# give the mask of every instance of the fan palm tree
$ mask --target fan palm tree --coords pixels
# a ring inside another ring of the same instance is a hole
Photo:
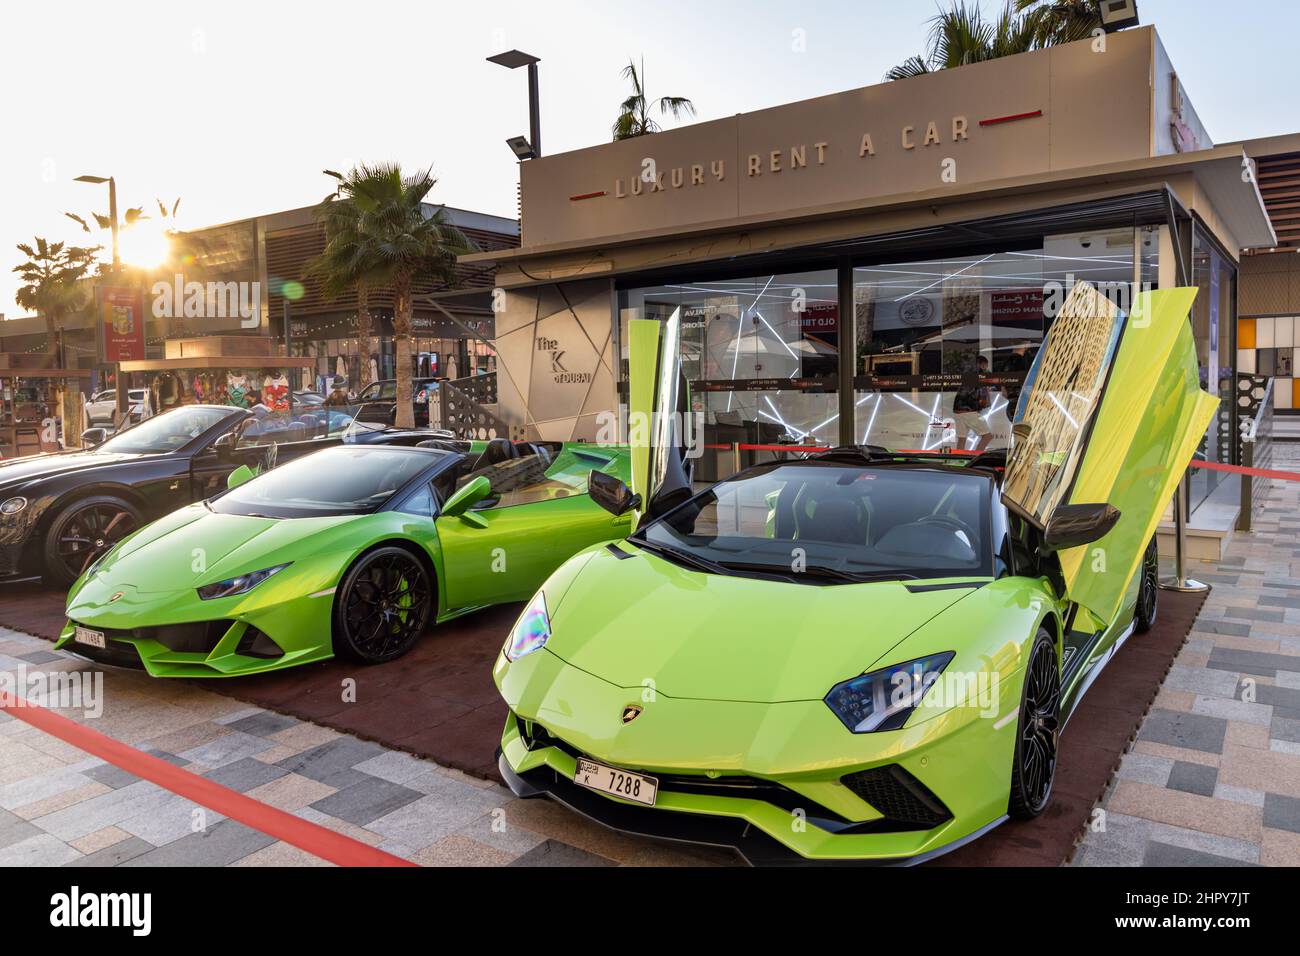
[[[962,0],[932,18],[926,54],[913,56],[888,71],[886,80],[895,80],[1017,54],[1086,37],[1101,25],[1093,3],[1088,0],[1007,0],[996,20],[986,19],[978,4],[968,5]]]
[[[58,355],[58,339],[65,319],[85,307],[90,293],[81,283],[94,265],[100,247],[78,247],[59,242],[51,243],[41,237],[36,237],[33,244],[21,243],[16,247],[28,260],[13,268],[23,284],[15,294],[15,301],[21,308],[34,312],[44,318],[47,331],[47,353]]]
[[[307,275],[320,279],[323,294],[331,300],[354,291],[357,302],[356,323],[358,338],[363,348],[362,379],[358,386],[363,386],[376,351],[369,302],[370,289],[386,282],[386,276],[381,273],[378,252],[373,239],[362,231],[360,210],[351,197],[369,194],[374,187],[368,180],[376,174],[363,166],[349,171],[346,175],[330,170],[323,171],[337,181],[336,190],[324,198],[315,211],[316,218],[324,227],[326,239],[325,249],[307,265]]]
[[[661,97],[656,100],[649,99],[644,92],[644,60],[639,71],[632,61],[622,71],[622,76],[631,82],[633,91],[620,105],[620,112],[612,129],[614,142],[658,132],[661,128],[651,115],[652,108],[657,106],[660,115],[669,115],[678,120],[683,113],[694,117],[695,107],[691,100],[684,97]]]
[[[337,211],[340,224],[354,217],[354,224],[346,227],[355,238],[339,242],[340,250],[351,244],[357,272],[371,286],[376,280],[391,288],[394,296],[394,339],[397,377],[396,424],[400,427],[414,427],[411,385],[411,337],[413,318],[412,288],[415,277],[432,278],[450,286],[454,283],[457,256],[474,250],[468,239],[448,221],[445,209],[426,207],[424,200],[437,182],[428,169],[406,177],[397,163],[360,167],[347,177],[339,177],[341,194],[338,201],[352,205],[353,211]]]

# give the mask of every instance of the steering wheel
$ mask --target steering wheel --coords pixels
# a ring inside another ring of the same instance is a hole
[[[968,544],[973,547],[978,539],[973,529],[964,522],[949,515],[931,514],[918,519],[916,523],[921,524],[933,523],[959,531],[966,536]]]

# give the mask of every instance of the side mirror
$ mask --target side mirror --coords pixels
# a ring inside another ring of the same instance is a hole
[[[1090,543],[1099,539],[1111,530],[1121,516],[1120,511],[1108,503],[1058,505],[1050,515],[1044,535],[1044,551],[1058,551]]]
[[[603,472],[591,471],[588,489],[590,496],[601,508],[618,517],[641,506],[640,495],[633,493],[621,479]]]
[[[463,516],[476,504],[491,495],[491,482],[485,475],[480,475],[468,482],[451,496],[443,506],[440,512],[441,516],[452,517]]]
[[[235,430],[222,435],[214,441],[212,447],[218,459],[224,461],[232,460],[233,456],[238,444],[238,434]]]
[[[108,438],[108,430],[103,427],[91,427],[82,432],[80,438],[83,444],[89,447],[93,447],[103,443]]]
[[[229,474],[226,483],[228,489],[232,489],[242,484],[255,477],[255,472],[246,465],[241,465]]]

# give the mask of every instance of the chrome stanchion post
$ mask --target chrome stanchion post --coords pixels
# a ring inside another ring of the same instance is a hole
[[[733,475],[741,472],[741,458],[740,443],[737,441],[732,441],[732,451]]]
[[[1186,487],[1186,473],[1178,483],[1174,499],[1175,551],[1175,562],[1174,577],[1162,580],[1159,585],[1161,589],[1180,592],[1203,592],[1209,590],[1209,585],[1186,577],[1185,558],[1185,543],[1186,523],[1185,519]]]

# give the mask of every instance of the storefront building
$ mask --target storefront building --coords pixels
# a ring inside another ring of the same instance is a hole
[[[291,356],[312,358],[316,362],[300,371],[294,388],[327,391],[336,378],[345,379],[353,392],[371,380],[395,378],[392,291],[381,287],[370,290],[371,334],[376,351],[367,364],[359,337],[355,292],[330,299],[323,294],[319,280],[307,274],[310,262],[323,251],[326,237],[310,206],[188,233],[176,240],[177,259],[186,281],[261,280],[260,317],[251,330],[246,322],[205,316],[201,321],[175,322],[169,336],[205,334],[261,334],[287,341]],[[496,359],[491,346],[494,330],[491,305],[492,271],[482,266],[461,266],[452,287],[419,276],[415,280],[412,351],[414,376],[462,377],[492,370]],[[518,223],[514,220],[444,206],[448,222],[460,229],[477,249],[488,251],[518,246]]]
[[[621,398],[628,319],[683,317],[682,361],[708,446],[740,442],[865,443],[913,449],[1004,447],[1024,375],[1065,293],[1085,279],[1126,308],[1135,289],[1194,284],[1202,288],[1193,318],[1204,384],[1227,400],[1202,449],[1210,459],[1235,460],[1236,286],[1241,249],[1272,246],[1276,239],[1242,146],[1215,147],[1193,110],[1154,29],[1144,28],[1109,35],[1104,46],[1084,41],[521,163],[522,246],[504,253],[466,256],[467,264],[495,261],[506,307],[497,317],[500,413],[519,436],[594,440]],[[710,478],[729,472],[731,461],[705,457],[700,474]]]
[[[44,319],[33,317],[3,321],[0,330],[0,429],[30,429],[58,413],[57,383],[69,382],[73,401],[92,401],[114,386],[120,360],[129,388],[149,390],[153,412],[185,403],[211,401],[247,406],[267,402],[275,410],[289,408],[289,391],[327,394],[340,378],[355,395],[370,381],[395,378],[391,291],[378,287],[370,293],[372,359],[367,363],[357,330],[355,293],[327,300],[307,266],[324,249],[325,236],[311,206],[172,235],[170,261],[150,271],[130,267],[116,275],[86,280],[86,308],[63,321],[52,350]],[[495,370],[491,268],[465,264],[450,286],[416,276],[412,372],[414,376],[459,378]],[[460,229],[478,250],[497,250],[518,245],[517,221],[445,206],[447,221]],[[198,364],[182,362],[176,344],[212,340]],[[0,431],[0,455],[13,454],[13,436]],[[230,356],[261,356],[245,366],[232,365]]]

